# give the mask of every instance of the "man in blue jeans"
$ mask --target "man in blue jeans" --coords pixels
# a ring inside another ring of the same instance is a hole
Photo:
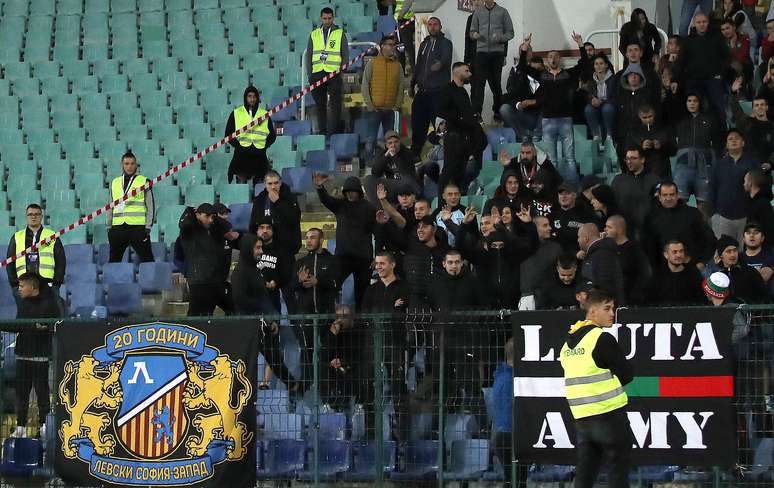
[[[682,10],[681,11],[679,31],[680,36],[685,37],[688,35],[691,21],[697,8],[702,12],[709,15],[712,11],[713,0],[683,0]]]

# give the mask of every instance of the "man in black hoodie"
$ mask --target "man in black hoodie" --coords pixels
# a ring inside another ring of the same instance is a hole
[[[38,411],[38,420],[41,425],[40,437],[45,439],[45,420],[50,408],[48,376],[49,360],[51,353],[51,339],[48,326],[40,323],[30,323],[17,335],[15,348],[16,360],[16,381],[15,385],[17,426],[13,437],[26,437],[27,415],[30,391],[34,387],[37,399]],[[38,275],[33,273],[25,273],[19,276],[19,300],[17,310],[17,319],[54,319],[62,316],[58,297],[50,287],[46,286]]]
[[[685,246],[681,241],[671,240],[663,246],[663,260],[655,266],[653,274],[646,286],[645,305],[653,306],[702,305],[706,300],[702,291],[702,275],[695,266],[685,264],[686,259]]]
[[[257,235],[263,242],[262,256],[258,264],[266,281],[266,288],[276,310],[281,310],[281,299],[284,299],[290,313],[295,312],[295,305],[294,294],[291,286],[294,261],[294,254],[290,254],[287,250],[274,240],[274,227],[270,219],[266,218],[258,221]]]
[[[244,93],[244,104],[233,111],[227,122],[224,138],[258,118],[263,118],[262,121],[228,142],[234,149],[234,154],[228,170],[228,178],[229,184],[236,175],[239,183],[253,179],[253,184],[262,179],[269,167],[266,151],[276,140],[276,134],[271,118],[267,115],[267,111],[259,106],[260,98],[258,90],[252,86],[248,86]]]
[[[450,81],[453,49],[452,42],[446,38],[441,30],[442,26],[440,19],[436,17],[430,17],[427,22],[428,35],[419,46],[417,59],[411,83],[410,94],[414,95],[411,114],[412,140],[412,151],[416,157],[420,157],[424,145],[427,139],[428,129],[435,119],[440,98],[440,90]]]
[[[230,230],[230,226],[216,215],[214,205],[207,203],[203,203],[194,210],[189,206],[180,218],[179,226],[180,230],[180,243],[185,257],[186,269],[186,275],[189,291],[189,301],[188,316],[210,316],[218,305],[229,301],[222,283],[223,243],[226,235]]]
[[[544,183],[543,190],[549,194],[553,194],[562,182],[562,177],[546,153],[541,151],[531,142],[526,142],[521,145],[518,158],[511,158],[505,150],[502,150],[499,155],[499,160],[503,167],[503,171],[515,171],[519,173],[521,184],[527,188],[531,188],[539,174],[542,178]]]
[[[596,224],[588,223],[582,225],[578,232],[578,242],[580,250],[578,256],[582,261],[581,269],[582,277],[593,282],[596,287],[616,296],[616,304],[623,306],[626,302],[624,277],[618,256],[616,243],[613,239],[602,237]]]
[[[274,228],[274,241],[291,255],[295,255],[299,251],[301,244],[301,231],[300,226],[301,214],[296,197],[286,183],[282,182],[280,174],[273,170],[269,170],[264,177],[265,189],[254,198],[250,219],[249,232],[254,234],[257,230],[258,222],[269,218]]]
[[[538,105],[537,101],[540,84],[536,79],[528,75],[517,62],[510,71],[506,86],[506,93],[503,97],[503,103],[499,110],[505,126],[513,128],[518,138],[523,142],[531,141],[534,134],[538,129],[538,124],[540,120],[541,111]],[[531,68],[541,71],[545,69],[543,58],[539,56],[531,56],[528,61]]]
[[[241,239],[239,260],[232,276],[232,284],[235,307],[238,314],[246,315],[278,314],[279,310],[276,306],[266,287],[267,280],[260,265],[263,255],[263,240],[254,234],[247,234]]]
[[[324,314],[333,313],[337,296],[339,271],[337,262],[333,255],[326,249],[322,247],[324,236],[323,231],[318,228],[311,228],[306,232],[305,247],[308,254],[296,261],[292,278],[293,282],[292,286],[295,292],[297,312],[303,314]]]
[[[653,174],[661,181],[671,179],[672,175],[669,157],[674,153],[674,142],[667,128],[656,122],[656,111],[652,106],[648,105],[639,106],[638,115],[641,124],[629,131],[626,143],[627,147],[637,147],[641,149],[648,171]]]
[[[323,185],[329,176],[321,173],[314,173],[314,182],[321,203],[335,215],[337,224],[336,231],[336,246],[335,255],[339,260],[341,274],[338,282],[342,284],[349,274],[353,274],[356,309],[360,309],[365,290],[368,286],[371,275],[371,265],[373,253],[372,238],[376,221],[376,208],[365,199],[359,178],[353,176],[346,179],[342,187],[343,199],[332,197]]]

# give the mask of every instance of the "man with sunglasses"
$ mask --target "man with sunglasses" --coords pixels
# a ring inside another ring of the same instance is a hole
[[[56,291],[63,283],[65,278],[66,264],[66,257],[62,242],[58,239],[33,250],[6,267],[10,284],[13,289],[18,289],[19,283],[18,277],[29,272],[39,275],[42,283],[53,287]],[[16,232],[10,240],[7,252],[7,257],[11,257],[41,241],[49,238],[56,233],[52,230],[43,226],[44,213],[41,206],[33,203],[28,205],[26,212],[26,227]]]

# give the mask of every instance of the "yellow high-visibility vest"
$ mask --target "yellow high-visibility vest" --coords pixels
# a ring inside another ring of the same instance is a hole
[[[403,19],[404,20],[409,20],[414,18],[414,13],[410,8],[403,17],[400,17],[399,14],[402,9],[405,0],[396,0],[394,8],[394,17],[396,21]]]
[[[311,32],[312,48],[312,73],[325,72],[333,72],[337,70],[341,67],[342,60],[341,53],[341,47],[343,36],[343,30],[339,28],[332,30],[329,34],[326,42],[324,38],[322,28],[317,28]]]
[[[125,201],[114,208],[112,212],[112,225],[115,226],[124,224],[131,225],[146,225],[146,216],[145,191],[139,191],[135,196],[131,196]],[[123,184],[124,174],[113,179],[111,185],[111,198],[114,200],[121,199],[124,194]],[[141,175],[136,175],[131,182],[129,187],[126,193],[130,193],[133,189],[138,188],[146,183],[146,178]]]
[[[628,398],[619,380],[610,370],[598,367],[592,356],[594,348],[601,335],[605,333],[600,327],[591,325],[592,329],[585,335],[575,347],[571,348],[565,343],[560,352],[560,361],[565,373],[565,385],[566,397],[572,414],[575,419],[579,419],[609,412],[628,405]]]
[[[55,240],[44,246],[38,248],[38,274],[43,278],[50,280],[54,279],[55,265],[54,248]],[[18,253],[22,250],[26,249],[26,233],[27,229],[25,228],[14,233],[16,253]],[[17,277],[27,272],[26,260],[26,256],[23,256],[15,261]],[[48,239],[56,233],[46,227],[41,230],[38,242]]]
[[[241,133],[237,138],[240,145],[244,147],[254,146],[259,149],[265,148],[267,138],[269,134],[269,120],[267,116],[263,121],[255,125],[246,132]],[[256,111],[255,117],[251,117],[249,112],[243,105],[235,109],[233,113],[236,129],[246,126],[254,120],[259,118],[266,114],[266,110],[259,108]]]

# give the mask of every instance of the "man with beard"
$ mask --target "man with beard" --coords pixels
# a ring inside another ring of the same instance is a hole
[[[404,275],[410,291],[409,304],[410,308],[419,310],[427,308],[430,304],[430,295],[432,291],[432,285],[442,268],[442,262],[448,247],[447,243],[443,240],[443,233],[437,233],[436,221],[430,216],[424,216],[417,224],[415,236],[410,236],[404,262]]]
[[[545,152],[541,151],[531,142],[521,144],[519,158],[511,158],[504,149],[499,154],[500,161],[503,166],[503,172],[508,171],[515,171],[519,174],[521,184],[529,189],[535,181],[538,175],[542,176],[544,183],[544,190],[551,193],[555,192],[558,187],[562,182],[562,177],[554,165]]]
[[[281,311],[281,295],[280,291],[289,285],[291,281],[293,266],[293,256],[289,254],[274,241],[274,227],[270,219],[259,220],[257,228],[257,235],[263,242],[263,250],[258,266],[261,270],[266,281],[266,286],[271,302],[277,311]],[[293,297],[289,295],[284,296],[286,304],[293,301]]]
[[[439,187],[444,188],[452,182],[458,185],[463,193],[467,193],[467,187],[471,181],[477,177],[483,164],[482,157],[483,150],[487,143],[486,137],[471,104],[470,98],[464,86],[470,82],[471,74],[470,67],[466,63],[456,62],[452,68],[452,81],[441,90],[438,106],[438,116],[444,119],[447,124],[447,132],[444,138],[444,150],[445,154],[444,165],[439,178]],[[474,167],[472,171],[466,171],[468,161],[472,156]]]

